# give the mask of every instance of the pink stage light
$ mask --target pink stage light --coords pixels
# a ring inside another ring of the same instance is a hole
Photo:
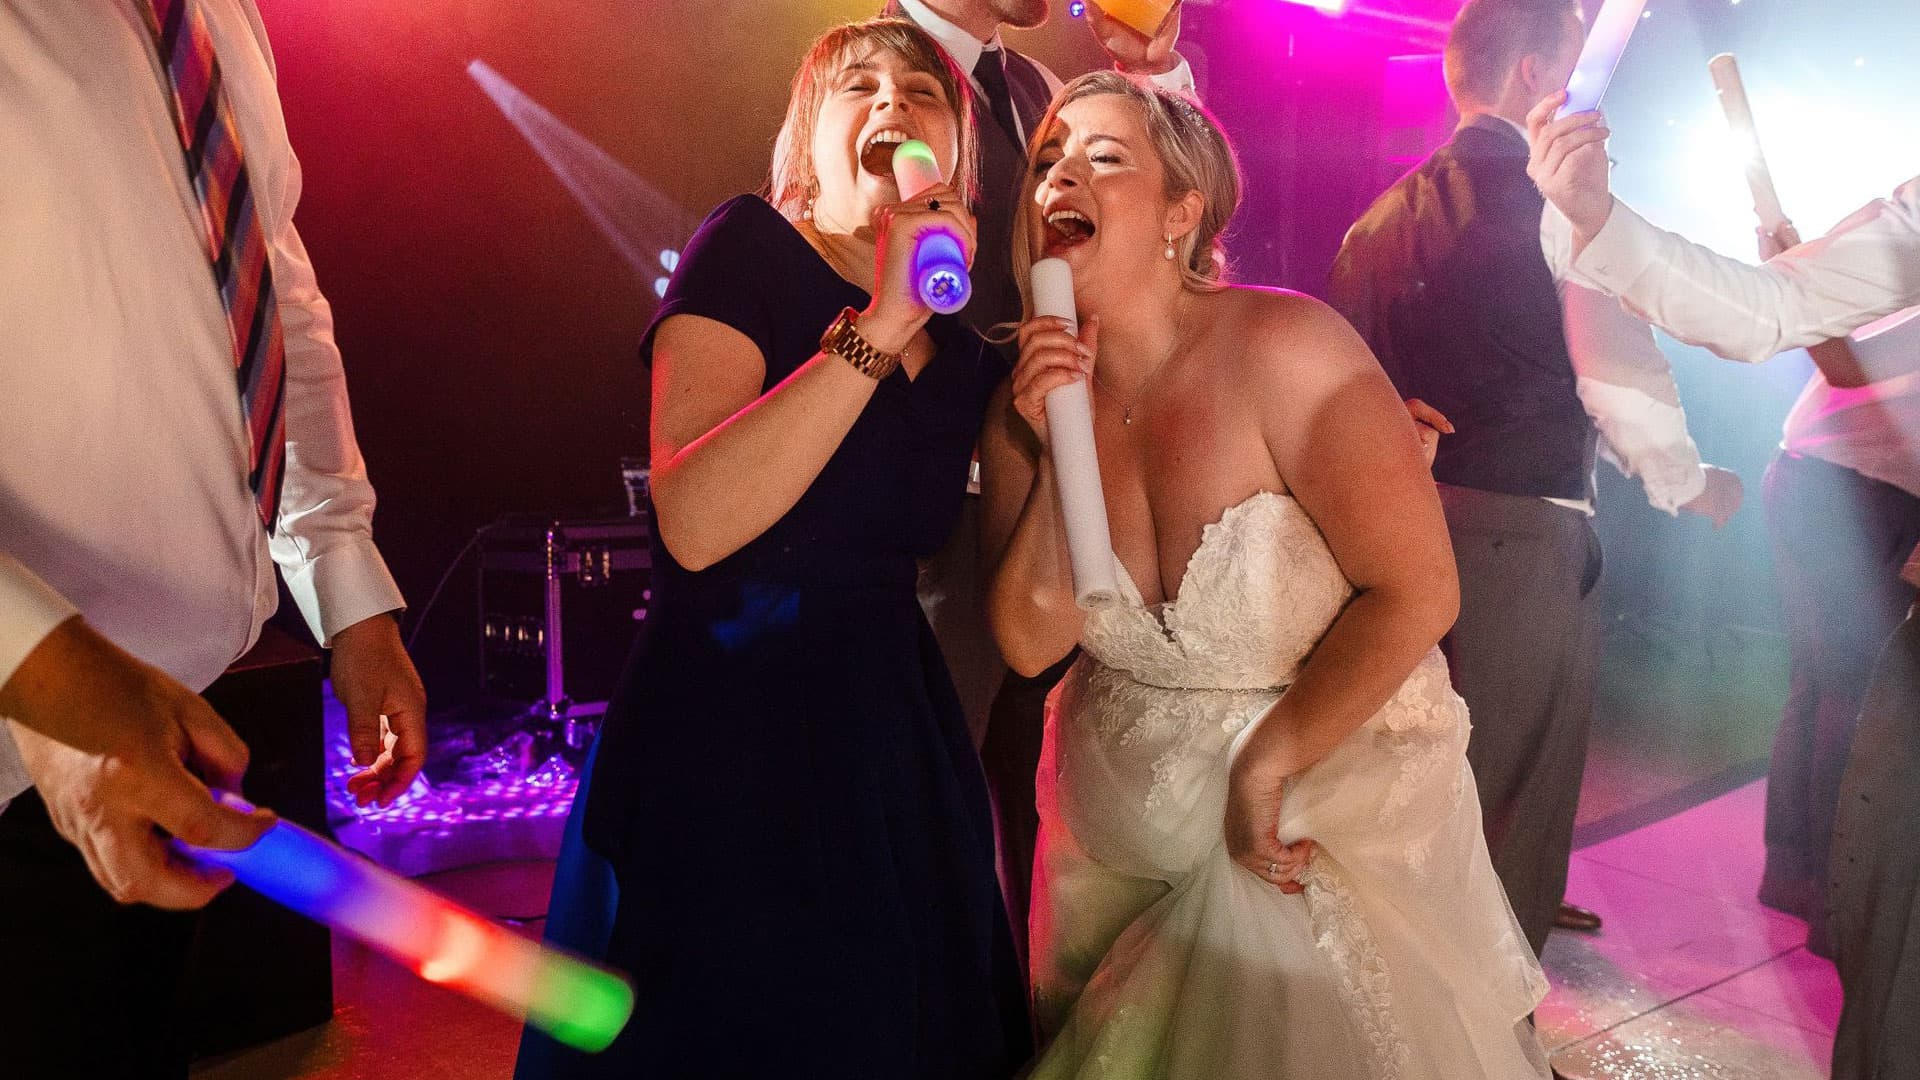
[[[1281,2],[1310,7],[1331,15],[1343,15],[1347,6],[1347,0],[1281,0]]]

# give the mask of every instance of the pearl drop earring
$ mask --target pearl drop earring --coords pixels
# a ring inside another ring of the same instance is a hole
[[[1163,251],[1164,258],[1170,261],[1176,259],[1177,255],[1172,236],[1169,234],[1165,236],[1166,245]]]

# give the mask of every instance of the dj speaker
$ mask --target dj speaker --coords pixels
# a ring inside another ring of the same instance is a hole
[[[607,519],[556,520],[534,525],[498,525],[488,528],[480,554],[480,666],[483,692],[491,698],[528,704],[529,711],[557,722],[601,717],[651,598],[651,529],[645,517]]]

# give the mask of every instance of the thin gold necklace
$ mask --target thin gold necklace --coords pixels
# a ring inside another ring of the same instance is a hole
[[[1165,369],[1178,352],[1181,340],[1177,324],[1174,340],[1167,353],[1142,383],[1131,403],[1122,399],[1099,379],[1097,373],[1092,374],[1092,380],[1097,388],[1121,406],[1123,426],[1131,426],[1135,406],[1144,404],[1145,397],[1160,373]]]

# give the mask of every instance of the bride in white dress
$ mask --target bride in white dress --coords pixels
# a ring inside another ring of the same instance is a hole
[[[1329,308],[1298,294],[1219,285],[1217,241],[1238,200],[1237,166],[1218,126],[1191,103],[1101,72],[1067,85],[1036,135],[1016,270],[1045,253],[1070,262],[1083,333],[1077,340],[1057,320],[1031,319],[1020,328],[1022,358],[982,437],[988,555],[996,560],[988,611],[1011,665],[1037,673],[1081,644],[1083,653],[1051,700],[1038,787],[1042,825],[1030,929],[1035,1006],[1047,1045],[1033,1077],[1513,1080],[1548,1074],[1528,1017],[1547,988],[1489,863],[1467,760],[1468,717],[1436,645],[1457,612],[1457,580],[1440,506],[1409,417],[1365,345]],[[1041,402],[1049,389],[1086,376],[1094,379],[1095,422],[1122,602],[1088,613],[1075,608]]]

